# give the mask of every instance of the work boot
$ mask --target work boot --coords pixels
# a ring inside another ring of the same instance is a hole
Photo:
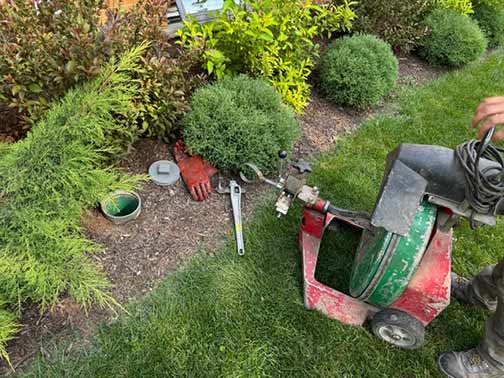
[[[453,272],[451,274],[451,292],[452,296],[461,301],[465,303],[477,305],[486,309],[492,312],[495,312],[497,304],[497,301],[493,301],[485,300],[476,295],[473,290],[470,286],[471,281],[464,277],[460,276]],[[471,289],[473,294],[471,296]]]
[[[485,360],[481,354],[475,349],[462,352],[450,352],[440,355],[438,362],[440,370],[449,378],[504,378],[504,368]]]

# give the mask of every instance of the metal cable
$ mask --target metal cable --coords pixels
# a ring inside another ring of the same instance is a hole
[[[504,149],[493,146],[490,141],[495,129],[491,129],[485,136],[482,141],[474,140],[463,143],[456,148],[456,154],[464,170],[466,185],[466,199],[475,212],[483,214],[495,214],[496,207],[504,195],[504,159],[502,154]],[[483,168],[479,167],[480,158],[489,160],[497,164]]]

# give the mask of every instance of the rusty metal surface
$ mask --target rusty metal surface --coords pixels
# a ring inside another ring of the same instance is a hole
[[[357,326],[361,325],[378,310],[374,307],[356,299],[346,294],[333,289],[319,282],[315,278],[315,272],[322,234],[324,229],[331,221],[334,216],[329,216],[330,219],[327,223],[324,215],[310,210],[306,210],[299,238],[300,246],[303,254],[304,299],[306,308],[319,311],[331,318],[346,324]]]
[[[329,317],[337,320],[345,324],[357,326],[363,325],[365,321],[375,313],[378,309],[364,302],[357,300],[346,294],[335,290],[319,282],[315,278],[315,273],[321,240],[324,229],[337,217],[331,214],[324,215],[318,212],[307,209],[304,214],[299,238],[300,246],[303,256],[304,301],[307,308],[317,310]]]

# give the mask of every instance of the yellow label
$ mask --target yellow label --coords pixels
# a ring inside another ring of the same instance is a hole
[[[243,231],[242,230],[242,225],[240,224],[236,224],[236,230],[239,232]]]

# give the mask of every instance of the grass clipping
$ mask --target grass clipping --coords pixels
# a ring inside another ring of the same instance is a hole
[[[95,80],[72,90],[59,102],[54,104],[46,115],[33,129],[26,139],[14,144],[0,146],[0,298],[5,299],[0,305],[0,356],[6,358],[5,343],[16,330],[14,319],[3,310],[19,312],[23,303],[27,300],[39,304],[43,310],[55,303],[61,294],[66,293],[78,303],[88,306],[92,301],[104,306],[114,306],[114,300],[105,292],[109,284],[104,275],[85,254],[102,251],[100,247],[84,237],[80,224],[82,210],[93,206],[109,191],[117,189],[131,189],[140,178],[126,176],[117,169],[107,166],[108,159],[121,151],[114,150],[109,141],[129,134],[130,130],[113,119],[115,115],[129,113],[137,92],[137,83],[130,78],[142,70],[139,60],[147,45],[145,44],[132,50],[117,61],[111,61]]]

